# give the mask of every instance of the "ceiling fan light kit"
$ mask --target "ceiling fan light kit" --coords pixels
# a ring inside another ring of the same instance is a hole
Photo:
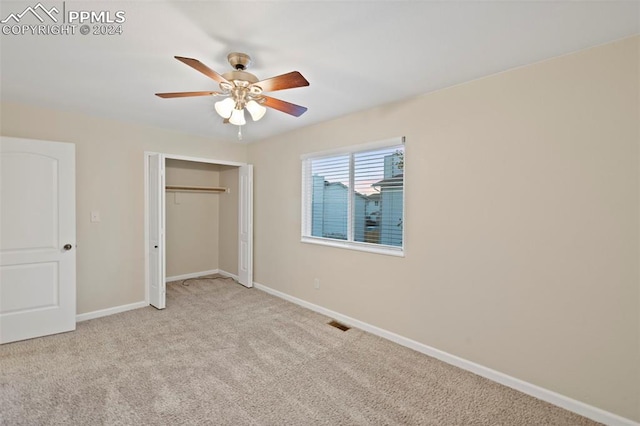
[[[239,126],[246,124],[244,109],[240,108],[235,108],[232,113],[228,121],[232,124]]]
[[[216,111],[221,117],[226,118],[230,118],[231,115],[235,106],[235,103],[233,99],[229,97],[221,101],[216,102],[214,106]]]
[[[253,121],[258,121],[266,114],[266,106],[297,117],[306,112],[307,108],[264,95],[263,92],[268,92],[293,88],[308,86],[309,82],[297,71],[292,72],[260,81],[256,76],[246,71],[252,59],[246,53],[232,52],[227,57],[230,64],[234,69],[221,75],[211,69],[196,59],[175,56],[176,59],[195,69],[217,82],[218,82],[221,92],[210,91],[190,92],[156,93],[160,98],[174,98],[198,96],[224,96],[224,99],[215,103],[214,107],[217,113],[227,122],[239,126],[246,125],[245,108],[249,113]],[[240,128],[238,137],[241,138]]]
[[[265,114],[266,112],[266,108],[254,100],[251,100],[246,103],[246,108],[249,112],[253,120],[256,121],[260,120]]]

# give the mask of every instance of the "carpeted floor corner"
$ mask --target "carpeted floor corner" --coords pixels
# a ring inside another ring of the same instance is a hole
[[[0,425],[563,425],[596,425],[592,421],[516,391],[357,329],[344,332],[328,325],[328,318],[255,289],[247,289],[227,278],[170,283],[167,287],[167,309],[160,311],[149,307],[80,323],[74,332],[0,346]]]

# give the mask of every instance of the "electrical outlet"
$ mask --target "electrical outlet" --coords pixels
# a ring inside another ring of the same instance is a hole
[[[99,211],[91,211],[90,220],[92,222],[100,222],[101,220]]]
[[[320,289],[320,280],[319,278],[315,278],[314,281],[314,288],[316,289]]]

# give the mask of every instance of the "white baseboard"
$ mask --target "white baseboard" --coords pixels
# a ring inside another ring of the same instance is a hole
[[[355,327],[440,360],[516,390],[601,423],[612,426],[640,426],[637,422],[606,411],[533,384],[524,381],[421,343],[361,321],[273,289],[260,283],[254,282],[255,288],[275,296],[335,319],[347,325]]]
[[[114,307],[91,312],[76,315],[76,322],[80,322],[107,316],[131,310],[149,306],[149,302],[143,301]],[[217,274],[218,273],[221,275],[231,277],[237,280],[237,276],[224,271],[223,272],[217,269],[175,276],[166,278],[166,282],[169,282],[183,280],[191,278],[195,278],[207,275]]]
[[[107,316],[127,311],[144,307],[149,306],[148,302],[142,301],[135,303],[124,305],[114,307],[95,311],[76,315],[76,322],[80,322],[93,319]]]
[[[191,273],[175,276],[170,277],[166,277],[165,282],[169,282],[182,280],[201,277],[206,275],[210,275],[220,273],[219,269],[213,269],[215,270],[210,270],[198,272]]]
[[[218,273],[223,276],[232,278],[236,281],[238,281],[239,278],[238,275],[237,275],[227,272],[223,270],[218,270]]]

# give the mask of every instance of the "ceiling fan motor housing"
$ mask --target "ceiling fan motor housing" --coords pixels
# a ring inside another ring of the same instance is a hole
[[[251,73],[245,71],[251,62],[250,56],[244,53],[236,52],[231,52],[227,57],[230,64],[235,70],[227,72],[221,75],[234,86],[230,87],[224,83],[220,83],[221,89],[226,92],[230,92],[238,104],[238,108],[242,108],[249,98],[261,94],[261,89],[256,86],[248,87],[259,81],[257,77]]]
[[[240,71],[244,70],[248,68],[251,62],[250,56],[244,53],[236,52],[230,52],[227,57],[228,61],[233,68]]]
[[[221,74],[226,80],[230,82],[239,81],[245,81],[251,84],[257,83],[259,81],[257,77],[249,72],[239,70],[237,71],[232,71]]]

